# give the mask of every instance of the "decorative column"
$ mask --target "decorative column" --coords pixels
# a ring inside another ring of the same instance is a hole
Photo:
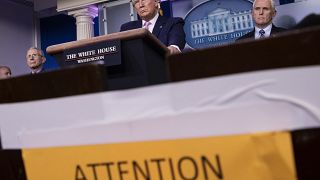
[[[98,14],[98,8],[95,6],[90,6],[75,10],[73,10],[68,12],[68,15],[71,15],[76,18],[77,34],[77,40],[86,39],[93,37],[94,37],[94,24],[93,20]]]

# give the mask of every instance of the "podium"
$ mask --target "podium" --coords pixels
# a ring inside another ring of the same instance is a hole
[[[145,29],[141,28],[97,37],[51,46],[47,48],[47,53],[54,57],[62,68],[70,66],[74,66],[85,63],[85,61],[91,61],[87,63],[102,63],[105,65],[107,72],[107,77],[106,82],[107,86],[107,90],[114,90],[131,88],[168,82],[167,69],[165,61],[165,56],[168,51],[166,47],[155,37],[151,33]],[[86,52],[85,57],[82,55]]]
[[[23,76],[6,79],[0,81],[0,103],[18,102],[51,98],[90,93],[112,90],[124,89],[144,86],[168,82],[167,68],[165,58],[168,51],[166,47],[148,31],[144,29],[137,29],[124,32],[121,32],[103,36],[51,46],[47,48],[47,52],[56,58],[57,61],[62,68],[57,70],[45,72],[40,74]],[[115,42],[119,44],[119,51],[106,55],[106,61],[113,63],[101,65],[101,62],[75,64],[66,62],[66,53],[81,50],[85,48],[90,49],[94,48],[98,45],[111,43]]]

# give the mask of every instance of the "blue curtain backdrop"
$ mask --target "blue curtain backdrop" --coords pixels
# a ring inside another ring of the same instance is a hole
[[[44,67],[46,69],[57,69],[58,65],[53,57],[47,54],[45,51],[48,46],[59,44],[76,40],[76,22],[74,17],[62,14],[54,16],[40,19],[40,28],[41,44],[41,48],[45,53],[46,58],[47,60]],[[99,35],[99,30],[98,26],[99,26],[98,18],[95,18],[94,21],[95,25],[94,29],[95,29],[94,35],[97,36]]]
[[[280,5],[291,3],[294,3],[295,0],[280,0]]]
[[[161,3],[161,8],[163,11],[163,15],[167,17],[172,17],[172,13],[173,15],[172,10],[171,1],[164,1],[162,2]]]

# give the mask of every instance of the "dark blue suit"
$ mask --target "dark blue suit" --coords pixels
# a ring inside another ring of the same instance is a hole
[[[163,44],[167,46],[172,45],[177,45],[180,49],[180,50],[184,49],[186,41],[185,40],[185,33],[183,29],[184,24],[184,20],[181,18],[170,18],[162,16],[159,16],[154,27],[152,34],[156,36]],[[128,22],[122,25],[120,31],[124,31],[134,29],[141,28],[142,26],[142,20],[136,20],[138,21],[134,21]]]
[[[32,73],[30,74],[38,74],[49,71],[43,67],[39,72],[35,73],[30,72]]]
[[[239,41],[245,39],[255,39],[255,27],[253,30],[246,34],[238,38],[236,41]],[[270,37],[276,36],[274,35],[277,34],[277,33],[285,31],[286,29],[279,27],[276,26],[272,24],[272,28],[271,30]]]

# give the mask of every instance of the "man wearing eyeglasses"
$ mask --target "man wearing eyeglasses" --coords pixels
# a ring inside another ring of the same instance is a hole
[[[44,71],[44,70],[43,66],[46,60],[46,59],[42,50],[38,48],[34,47],[31,47],[27,52],[26,58],[27,60],[27,64],[30,69],[32,74],[36,74]]]
[[[159,15],[160,7],[160,0],[132,0],[132,3],[141,20],[133,21],[126,23],[121,26],[121,31],[123,31],[140,28],[144,28],[151,32],[155,36],[165,45],[167,46],[171,54],[181,52],[185,46],[185,33],[183,29],[184,21],[182,18],[170,18]]]

